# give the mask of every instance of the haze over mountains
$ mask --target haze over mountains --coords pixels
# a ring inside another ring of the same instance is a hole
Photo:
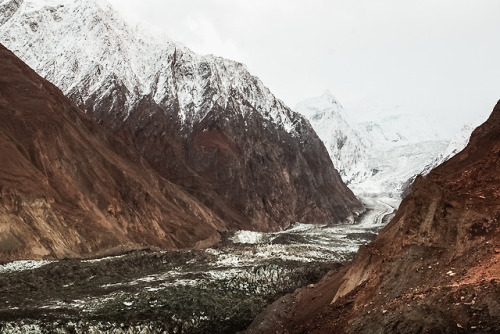
[[[444,136],[426,119],[401,113],[389,114],[376,120],[356,119],[355,115],[350,115],[353,111],[344,109],[341,104],[328,90],[323,95],[305,100],[297,105],[295,110],[307,117],[326,146],[332,159],[343,179],[357,195],[377,196],[399,198],[416,175],[422,173],[425,167],[429,169],[437,165],[438,156],[442,155],[440,162],[451,157],[449,153],[443,153],[451,142]],[[448,151],[456,153],[462,149],[468,143],[463,139],[456,139]],[[461,137],[468,137],[468,133],[462,133]]]

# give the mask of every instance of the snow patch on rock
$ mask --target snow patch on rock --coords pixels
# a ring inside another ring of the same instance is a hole
[[[268,234],[260,232],[247,231],[243,230],[241,231],[237,231],[230,239],[231,241],[235,243],[248,244],[255,244],[262,243],[270,241],[269,240]]]
[[[53,262],[54,261],[49,261],[43,260],[39,261],[29,260],[23,260],[21,261],[16,261],[12,262],[2,265],[0,265],[0,273],[8,273],[21,271],[32,270],[36,269],[49,264]]]

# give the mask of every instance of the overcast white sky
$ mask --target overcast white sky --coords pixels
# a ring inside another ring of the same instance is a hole
[[[164,31],[169,37],[200,53],[211,53],[242,62],[270,88],[276,96],[292,107],[302,99],[319,95],[328,88],[347,109],[373,103],[389,110],[397,106],[403,111],[424,113],[437,116],[452,127],[488,115],[500,96],[500,0],[234,0],[109,0],[129,18],[140,21],[155,29]]]

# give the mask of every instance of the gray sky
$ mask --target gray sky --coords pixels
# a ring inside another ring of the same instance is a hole
[[[292,108],[302,99],[318,95],[329,88],[345,107],[360,111],[359,105],[379,105],[381,109],[391,110],[397,106],[404,112],[417,112],[435,116],[450,129],[479,117],[486,118],[500,97],[500,0],[492,0],[244,0],[109,0],[129,18],[140,21],[157,30],[162,30],[171,38],[200,53],[211,53],[245,63],[253,74],[258,76],[275,94]]]

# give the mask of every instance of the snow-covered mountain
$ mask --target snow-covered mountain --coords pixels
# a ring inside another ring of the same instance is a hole
[[[0,164],[0,262],[22,259],[40,259],[97,256],[120,253],[147,247],[162,249],[185,248],[209,246],[220,240],[220,231],[227,230],[225,222],[183,189],[162,178],[134,151],[115,138],[112,132],[108,131],[84,114],[52,84],[43,79],[0,43],[0,156],[3,160]]]
[[[103,97],[118,85],[125,91],[125,107],[118,116],[125,120],[141,96],[150,95],[155,103],[170,106],[178,104],[181,122],[192,124],[204,118],[208,110],[217,105],[224,107],[237,95],[247,101],[267,119],[279,124],[287,131],[293,133],[292,114],[263,84],[259,79],[251,75],[243,64],[211,55],[198,55],[181,45],[173,43],[163,36],[153,36],[137,27],[130,27],[106,0],[2,0],[0,4],[0,18],[2,35],[1,42],[48,80],[54,83],[67,95],[81,97],[84,104],[95,96]],[[111,93],[112,98],[122,98]]]
[[[308,118],[327,148],[334,164],[338,168],[343,179],[358,196],[368,196],[384,194],[390,197],[399,198],[407,185],[407,181],[424,170],[424,168],[443,152],[448,145],[448,141],[440,138],[439,134],[431,131],[425,119],[399,112],[386,115],[375,120],[365,120],[357,115],[349,114],[350,110],[345,110],[329,91],[318,97],[307,99],[296,106],[295,110],[301,113]]]
[[[306,119],[291,110],[272,94],[257,77],[252,76],[242,64],[211,55],[199,55],[163,36],[153,36],[127,24],[105,0],[0,0],[0,41],[40,74],[55,84],[80,107],[123,140],[134,146],[159,174],[187,190],[236,228],[274,230],[282,228],[293,222],[336,222],[351,219],[362,206],[342,181],[332,164],[325,148]]]
[[[327,90],[320,97],[307,99],[299,103],[295,108],[296,111],[308,118],[311,124],[320,138],[324,143],[333,162],[343,179],[348,184],[358,182],[365,179],[370,176],[372,172],[367,164],[366,154],[371,143],[364,138],[350,125],[346,119],[342,105],[338,102],[331,92]]]

